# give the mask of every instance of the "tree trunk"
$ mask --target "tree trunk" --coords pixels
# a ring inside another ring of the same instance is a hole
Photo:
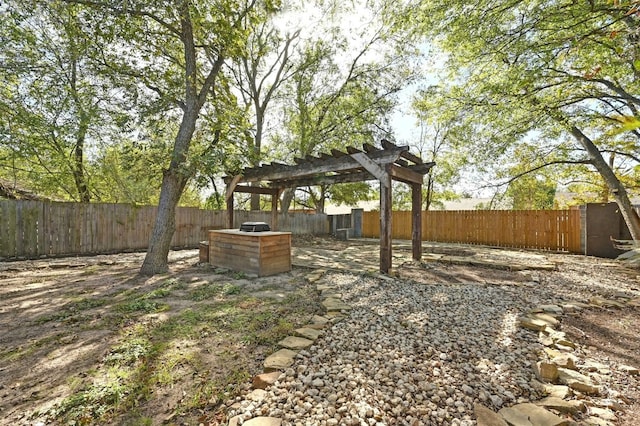
[[[250,210],[253,211],[257,211],[261,210],[260,199],[260,194],[251,194],[250,199]]]
[[[426,194],[425,201],[425,206],[424,210],[429,211],[432,203],[433,189],[433,184],[434,184],[432,175],[432,171],[430,170],[427,176]]]
[[[171,169],[164,171],[162,186],[156,219],[150,239],[147,253],[140,271],[141,275],[153,275],[161,273],[166,273],[168,270],[168,256],[171,246],[171,241],[175,231],[175,216],[176,208],[185,185],[188,179],[180,175],[177,169]]]
[[[631,234],[633,240],[640,241],[640,219],[634,209],[630,201],[626,190],[615,174],[612,168],[603,157],[594,143],[575,126],[571,126],[570,132],[586,150],[592,163],[604,180],[618,206]]]
[[[281,204],[280,208],[281,212],[285,214],[288,213],[291,203],[293,200],[295,193],[295,188],[286,188],[283,192]]]
[[[326,195],[327,186],[325,185],[320,185],[320,193],[318,199],[316,203],[316,214],[323,214],[325,205]]]
[[[187,158],[200,110],[204,104],[208,93],[224,61],[224,57],[220,55],[211,68],[199,92],[195,86],[198,80],[196,47],[194,43],[193,28],[190,17],[189,6],[190,2],[184,2],[180,4],[181,40],[184,45],[185,75],[184,74],[185,92],[184,104],[180,104],[183,110],[182,120],[174,142],[173,150],[169,168],[163,172],[163,179],[155,224],[151,234],[147,251],[140,273],[144,275],[152,275],[166,272],[168,268],[168,255],[175,230],[175,214],[176,208],[190,175],[187,165]]]
[[[194,101],[184,113],[181,125],[175,140],[171,163],[168,169],[164,171],[156,221],[151,235],[147,252],[140,273],[144,275],[151,275],[168,272],[168,255],[175,230],[175,211],[180,198],[189,178],[183,171],[189,146],[193,135],[198,114],[198,107]]]
[[[90,193],[88,187],[84,169],[84,147],[89,120],[84,113],[81,113],[79,128],[76,137],[76,142],[73,155],[73,175],[75,184],[79,197],[80,202],[86,203],[90,203]]]

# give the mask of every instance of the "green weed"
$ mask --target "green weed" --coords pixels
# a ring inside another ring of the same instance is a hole
[[[115,308],[117,312],[128,314],[132,313],[145,314],[165,311],[169,309],[169,305],[160,303],[142,298],[135,300],[119,304]]]
[[[169,288],[158,288],[142,296],[142,298],[147,299],[153,299],[162,298],[166,297],[171,294],[171,289]]]
[[[82,298],[63,305],[58,312],[48,315],[44,315],[36,319],[35,323],[39,325],[52,321],[63,321],[68,320],[72,317],[81,312],[103,306],[109,302],[105,299],[87,298]]]
[[[150,351],[151,346],[149,340],[142,338],[128,338],[122,342],[119,346],[113,349],[110,353],[105,356],[104,361],[106,365],[115,366],[132,365],[141,358],[147,356]]]

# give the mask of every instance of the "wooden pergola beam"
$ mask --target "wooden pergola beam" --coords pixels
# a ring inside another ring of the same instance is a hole
[[[246,193],[257,194],[269,195],[273,195],[278,193],[278,188],[262,187],[250,186],[240,185],[236,185],[234,192]]]
[[[361,181],[375,180],[376,178],[366,171],[357,171],[352,173],[348,173],[331,175],[326,175],[297,179],[283,179],[270,182],[272,187],[285,188],[295,188],[307,186],[324,185],[329,185],[342,183],[363,182]]]
[[[422,184],[423,180],[423,175],[408,168],[404,167],[400,167],[394,164],[395,165],[391,165],[391,177],[395,180],[409,184]]]
[[[269,185],[272,188],[295,188],[307,186],[324,185],[369,181],[378,179],[366,170],[356,169],[350,172],[335,174],[330,174],[294,179],[282,179],[271,181]],[[406,169],[415,174],[411,175],[415,179],[421,183],[422,177],[435,163],[424,163],[426,164],[406,166]],[[402,173],[392,173],[392,179],[400,181],[407,182],[395,177],[394,174],[402,177]]]
[[[338,158],[330,156],[323,162],[307,162],[293,166],[263,166],[259,168],[244,169],[243,173],[242,182],[270,181],[329,173],[330,172],[339,172],[362,167],[360,163],[350,155],[346,154]],[[368,158],[379,165],[391,164],[397,160],[403,151],[408,149],[408,147],[396,147],[393,149],[376,151],[368,154]]]

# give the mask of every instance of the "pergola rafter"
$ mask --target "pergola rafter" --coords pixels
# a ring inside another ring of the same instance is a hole
[[[324,154],[302,158],[294,158],[295,165],[273,163],[243,169],[240,174],[224,177],[227,186],[226,197],[228,213],[228,227],[233,229],[233,194],[237,192],[272,195],[272,229],[277,229],[277,203],[280,193],[287,188],[378,180],[380,184],[380,270],[387,274],[391,266],[391,181],[396,180],[410,185],[412,189],[412,234],[413,258],[417,260],[421,259],[421,213],[423,177],[436,164],[432,162],[424,163],[421,158],[409,152],[409,147],[396,145],[386,140],[381,140],[382,149],[369,144],[364,144],[362,149],[346,146],[346,152],[332,149],[330,154]],[[259,183],[263,186],[242,185]]]

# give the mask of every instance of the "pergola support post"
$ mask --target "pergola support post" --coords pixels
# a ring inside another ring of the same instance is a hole
[[[412,194],[412,252],[414,260],[421,260],[422,252],[422,213],[421,209],[422,201],[422,184],[411,184]]]
[[[272,224],[271,229],[272,231],[276,231],[278,228],[278,203],[280,192],[278,189],[275,189],[271,196],[272,197],[271,202],[271,220]]]
[[[226,200],[227,220],[227,229],[233,229],[234,227],[234,201],[233,192],[231,192],[230,196],[228,196]]]
[[[380,179],[380,272],[387,274],[392,266],[392,193],[391,176],[387,167],[386,172]]]

